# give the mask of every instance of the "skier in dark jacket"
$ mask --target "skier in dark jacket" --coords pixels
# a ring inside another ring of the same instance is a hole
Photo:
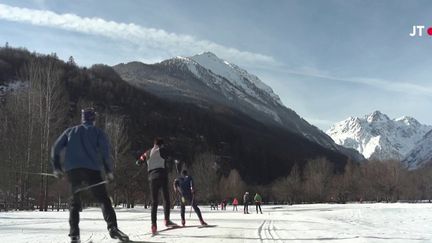
[[[244,214],[249,214],[248,207],[250,198],[249,197],[249,192],[245,192],[244,197],[243,195],[244,210]]]
[[[218,207],[218,203],[213,201],[210,202],[211,210],[218,210],[219,208]]]
[[[173,227],[178,226],[170,220],[170,200],[168,184],[168,174],[167,170],[166,161],[168,158],[168,152],[164,145],[164,142],[162,138],[155,138],[153,147],[142,154],[141,156],[136,162],[137,165],[142,165],[145,161],[147,165],[148,176],[150,183],[151,193],[152,197],[151,218],[152,223],[151,230],[154,235],[157,231],[157,210],[159,199],[159,191],[162,190],[164,202],[164,209],[165,227]]]
[[[174,185],[174,190],[175,192],[179,192],[181,198],[180,203],[181,201],[181,218],[182,226],[185,226],[185,207],[186,203],[190,203],[198,217],[202,226],[207,226],[207,223],[203,220],[201,212],[197,204],[196,198],[195,197],[195,193],[193,181],[192,177],[188,176],[187,170],[183,170],[181,174],[183,174],[181,176],[174,180],[173,187]]]
[[[221,210],[226,210],[227,203],[227,199],[223,199],[221,203]]]
[[[107,180],[111,181],[114,179],[108,141],[104,132],[94,126],[96,114],[93,108],[82,109],[82,124],[66,129],[55,142],[52,147],[51,156],[52,165],[54,169],[54,175],[59,179],[65,171],[71,187],[72,197],[70,204],[70,213],[69,217],[70,231],[69,235],[73,243],[80,243],[79,216],[82,207],[81,204],[80,193],[76,190],[82,188],[83,183],[96,186],[89,188],[95,197],[101,204],[103,214],[111,238],[118,239],[122,241],[129,241],[128,236],[118,229],[116,215],[107,193],[101,174],[104,170]],[[60,160],[60,153],[65,148],[65,159],[62,167]]]

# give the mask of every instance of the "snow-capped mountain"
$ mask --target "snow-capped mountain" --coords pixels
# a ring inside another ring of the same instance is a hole
[[[335,124],[327,131],[327,134],[332,137],[334,141],[338,144],[346,147],[355,149],[361,153],[364,157],[369,159],[384,160],[390,159],[403,160],[425,134],[432,129],[432,126],[422,125],[414,118],[405,116],[397,119],[391,119],[386,115],[378,111],[376,111],[362,118],[352,117]]]
[[[159,64],[169,67],[173,66],[192,73],[198,79],[203,81],[203,83],[211,89],[221,93],[227,99],[233,101],[239,99],[246,102],[251,106],[260,111],[265,113],[276,122],[281,124],[282,122],[278,114],[268,106],[282,105],[279,96],[275,94],[271,88],[265,84],[257,77],[248,73],[247,71],[237,66],[219,58],[214,54],[210,52],[206,52],[190,57],[176,57],[172,59],[166,60]]]
[[[192,60],[216,74],[228,80],[233,82],[233,85],[237,87],[241,87],[245,92],[259,99],[261,95],[269,95],[275,103],[282,104],[278,95],[275,94],[271,88],[260,80],[257,76],[250,74],[245,70],[241,68],[236,65],[220,59],[214,54],[210,52],[205,52],[205,53],[197,55],[191,57]],[[198,72],[194,74],[200,75]],[[261,99],[261,101],[265,101]]]
[[[425,134],[421,140],[417,142],[413,149],[410,151],[406,157],[403,162],[409,169],[413,169],[420,168],[432,162],[432,130]]]
[[[158,96],[178,102],[189,102],[205,108],[227,112],[239,112],[265,124],[282,127],[287,130],[295,133],[328,149],[341,152],[357,160],[364,159],[356,151],[347,149],[334,143],[329,136],[303,119],[292,110],[283,105],[278,95],[274,93],[272,89],[257,77],[236,65],[221,59],[211,52],[205,52],[191,57],[176,57],[154,64],[149,65],[138,62],[134,62],[113,66],[117,73],[126,81]]]

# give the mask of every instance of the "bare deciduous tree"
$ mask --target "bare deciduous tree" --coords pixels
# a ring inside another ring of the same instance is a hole
[[[24,68],[22,75],[24,79],[29,82],[28,99],[27,134],[33,139],[36,127],[38,131],[39,145],[39,161],[40,165],[39,170],[41,173],[48,172],[49,167],[50,147],[56,137],[61,129],[68,110],[67,95],[65,88],[65,84],[62,79],[62,70],[55,58],[49,56],[45,58],[33,58]],[[48,177],[42,176],[40,182],[40,187],[39,204],[40,210],[47,210],[48,206],[47,202],[48,196]],[[31,145],[27,144],[27,166],[30,162],[30,157],[33,162],[35,158],[29,149]]]
[[[290,204],[292,204],[300,201],[301,197],[303,194],[303,184],[301,178],[301,174],[299,166],[296,163],[291,170],[290,174],[286,177],[279,179],[273,183],[272,190],[274,198],[278,201],[287,202]]]
[[[361,177],[359,167],[360,166],[354,163],[350,161],[346,164],[343,174],[337,175],[334,176],[332,182],[332,189],[330,201],[336,201],[340,203],[344,203],[348,201],[356,201],[361,199],[361,196],[359,194]]]
[[[237,198],[241,197],[244,192],[246,189],[246,184],[245,184],[237,170],[233,169],[229,173],[228,177],[225,177],[221,178],[219,187],[220,191],[222,197],[227,197],[232,198],[237,197]]]
[[[330,185],[333,174],[333,170],[332,166],[329,161],[324,158],[320,158],[308,161],[305,167],[304,172],[304,177],[305,181],[304,186],[304,191],[306,199],[311,202],[323,202],[328,198]]]
[[[217,173],[217,166],[216,161],[217,157],[213,153],[209,152],[205,152],[197,155],[194,160],[192,164],[191,175],[193,176],[195,184],[201,199],[210,200],[216,198],[220,198],[218,187],[219,185],[219,177]]]

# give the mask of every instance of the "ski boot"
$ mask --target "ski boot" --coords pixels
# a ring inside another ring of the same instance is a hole
[[[170,220],[165,220],[165,226],[169,228],[177,227],[179,226]]]
[[[208,225],[205,221],[201,219],[200,222],[202,227],[208,226]]]
[[[121,231],[116,227],[113,227],[109,229],[109,234],[112,239],[117,239],[121,241],[122,242],[127,242],[129,241],[129,237],[124,233]]]
[[[157,226],[158,225],[154,224],[151,226],[151,229],[152,235],[156,235],[157,233]]]
[[[69,237],[71,238],[71,243],[81,243],[80,238],[80,236],[73,236]]]

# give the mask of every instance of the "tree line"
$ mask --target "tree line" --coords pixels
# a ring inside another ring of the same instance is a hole
[[[314,202],[337,202],[337,203],[370,201],[371,202],[386,202],[407,201],[412,202],[428,200],[432,200],[432,185],[430,182],[432,178],[432,168],[423,168],[411,171],[402,165],[400,161],[391,160],[385,161],[369,161],[359,164],[350,162],[346,165],[343,173],[333,173],[331,165],[323,158],[314,160],[308,162],[302,172],[296,166],[292,169],[290,175],[284,178],[279,179],[271,185],[273,200],[291,203]]]
[[[393,160],[383,161],[370,161],[359,163],[347,162],[343,172],[335,172],[333,164],[324,158],[318,158],[307,161],[306,164],[297,164],[291,168],[290,174],[265,185],[248,184],[243,181],[238,171],[234,169],[227,175],[217,174],[217,168],[202,165],[214,160],[211,153],[205,153],[196,158],[192,165],[192,169],[198,191],[202,191],[199,198],[205,202],[214,201],[225,199],[231,200],[236,197],[241,199],[246,190],[253,193],[257,192],[262,195],[265,202],[279,204],[320,203],[374,202],[395,202],[399,201],[412,202],[425,201],[429,203],[432,199],[432,167],[415,170],[409,170],[398,161]]]

